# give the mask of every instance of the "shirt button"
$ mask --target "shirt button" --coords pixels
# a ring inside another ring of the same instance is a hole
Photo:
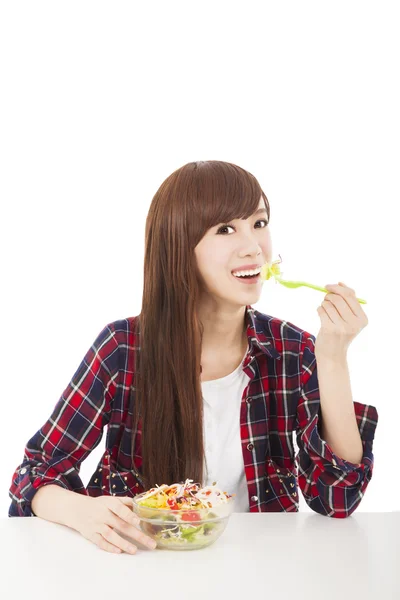
[[[252,496],[251,499],[253,501],[257,501],[258,500],[258,496]]]
[[[25,474],[27,470],[26,468],[22,468],[20,471],[21,474]]]
[[[250,442],[247,446],[248,451],[249,450],[252,450],[254,447],[255,446],[251,443]]]

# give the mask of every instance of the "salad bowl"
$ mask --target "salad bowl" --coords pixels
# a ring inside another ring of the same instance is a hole
[[[176,550],[193,550],[203,548],[212,544],[221,536],[227,525],[230,516],[233,511],[233,496],[218,489],[215,485],[203,487],[195,483],[190,478],[184,482],[169,485],[157,486],[144,493],[136,495],[133,499],[133,511],[139,518],[142,531],[157,542],[157,548]]]

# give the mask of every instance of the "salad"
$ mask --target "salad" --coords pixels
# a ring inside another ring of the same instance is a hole
[[[194,549],[207,545],[216,540],[225,528],[227,520],[232,511],[232,499],[235,494],[230,494],[216,487],[216,481],[210,486],[202,487],[189,478],[186,481],[169,485],[164,484],[151,489],[144,493],[135,496],[133,500],[136,512],[142,521],[141,525],[144,531],[159,542],[161,546],[180,546],[184,547],[190,544]]]

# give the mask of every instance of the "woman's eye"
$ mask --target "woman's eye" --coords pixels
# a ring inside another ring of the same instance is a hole
[[[235,228],[231,225],[229,224],[223,225],[225,226],[220,227],[217,233],[220,233],[220,231],[227,228],[228,227],[230,227]],[[268,221],[266,219],[263,219],[259,220],[255,223],[263,222],[265,223],[265,227],[264,228],[268,225]]]

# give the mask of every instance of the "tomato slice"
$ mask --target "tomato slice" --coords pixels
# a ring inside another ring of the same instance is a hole
[[[178,504],[176,502],[174,498],[169,498],[167,501],[168,506],[173,510],[179,510]]]
[[[186,511],[188,512],[184,512],[181,516],[182,521],[186,521],[193,522],[198,521],[200,520],[200,516],[198,512],[192,511]]]

